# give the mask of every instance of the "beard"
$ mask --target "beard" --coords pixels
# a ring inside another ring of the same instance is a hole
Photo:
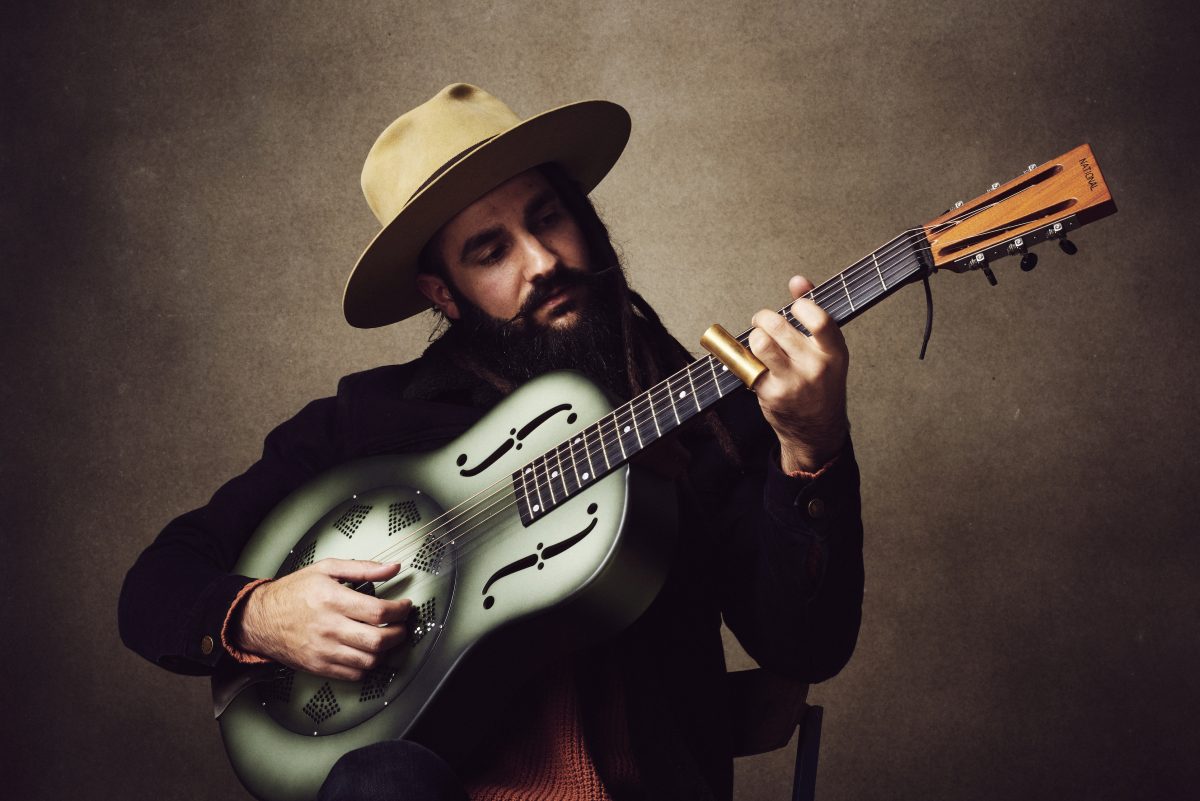
[[[508,320],[493,317],[464,297],[452,283],[447,282],[461,315],[444,335],[513,385],[520,385],[548,371],[567,369],[583,372],[618,399],[626,400],[630,393],[620,312],[620,266],[594,272],[566,267],[560,264],[552,273],[537,281],[516,315]],[[534,315],[546,300],[558,291],[578,287],[575,296],[561,303],[552,311],[552,319],[576,310],[578,319],[569,327],[559,328],[539,323]]]

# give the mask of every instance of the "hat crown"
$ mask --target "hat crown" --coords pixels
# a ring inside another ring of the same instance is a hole
[[[362,188],[368,204],[380,223],[386,226],[433,177],[478,145],[522,122],[507,105],[484,90],[466,83],[455,83],[446,87],[429,100],[401,116],[385,129],[373,145],[364,164],[361,180]]]

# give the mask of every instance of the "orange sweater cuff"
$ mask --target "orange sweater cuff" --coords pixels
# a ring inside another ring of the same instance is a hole
[[[227,612],[221,631],[221,643],[225,650],[238,662],[244,664],[260,664],[269,662],[270,660],[252,653],[242,651],[233,645],[230,639],[232,623],[241,616],[243,606],[251,591],[263,584],[272,581],[269,577],[248,582],[236,595]]]
[[[840,455],[836,455],[828,461],[817,470],[812,472],[801,470],[789,471],[785,474],[793,478],[814,479],[826,472],[828,468],[832,466],[838,459]]]

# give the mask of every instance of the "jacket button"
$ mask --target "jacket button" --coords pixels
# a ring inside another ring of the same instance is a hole
[[[807,511],[809,516],[814,519],[819,519],[824,515],[825,509],[825,503],[819,498],[812,498],[807,505]]]
[[[214,641],[212,637],[206,634],[202,639],[200,645],[200,649],[205,656],[211,655],[214,649]]]

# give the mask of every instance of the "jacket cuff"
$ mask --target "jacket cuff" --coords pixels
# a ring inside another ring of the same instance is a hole
[[[242,664],[261,664],[272,661],[259,655],[244,651],[236,647],[231,641],[231,629],[239,624],[246,601],[253,590],[261,585],[273,580],[268,578],[261,578],[245,584],[237,594],[230,605],[221,628],[220,637],[221,644],[225,651],[238,662]]]
[[[840,451],[815,472],[799,471],[789,474],[781,469],[779,445],[775,445],[769,456],[764,491],[765,508],[774,519],[786,528],[823,540],[836,526],[849,504],[855,471],[853,449],[848,436]]]
[[[213,669],[224,659],[231,658],[222,646],[222,630],[231,607],[245,586],[256,581],[256,579],[236,574],[224,574],[211,582],[198,600],[190,624],[184,627],[181,635],[187,640],[178,644],[173,653],[181,654],[186,663],[191,663]],[[174,662],[176,658],[166,657],[167,661]]]

